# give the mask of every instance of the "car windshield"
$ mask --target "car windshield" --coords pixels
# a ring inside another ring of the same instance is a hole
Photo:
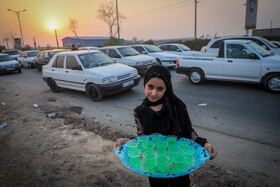
[[[87,53],[78,55],[85,69],[86,68],[92,68],[96,67],[109,65],[114,63],[114,61],[108,56],[102,52],[95,52],[91,53]]]
[[[182,50],[185,51],[190,51],[190,48],[182,44],[179,45]]]
[[[48,52],[49,54],[50,59],[51,58],[57,53],[66,51],[68,50],[58,50],[56,51],[52,51]]]
[[[33,51],[31,52],[27,52],[28,57],[34,57],[38,55],[39,53],[39,51]]]
[[[253,42],[248,42],[247,44],[260,55],[263,57],[271,56],[271,53],[263,48],[257,44]]]
[[[0,62],[10,61],[15,60],[9,55],[1,55],[0,58]]]
[[[149,46],[145,46],[146,50],[150,53],[158,52],[162,52],[163,51],[159,48],[153,45],[147,45]]]
[[[3,53],[11,55],[19,55],[19,51],[13,50],[15,51],[7,51],[3,52]]]
[[[117,49],[119,50],[119,51],[123,57],[129,56],[133,56],[140,55],[140,53],[131,47],[122,47]]]
[[[262,38],[266,44],[273,48],[279,48],[277,46],[270,41],[264,38]]]

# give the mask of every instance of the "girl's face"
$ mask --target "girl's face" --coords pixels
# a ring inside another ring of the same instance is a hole
[[[150,79],[145,86],[145,94],[149,101],[154,102],[155,102],[162,98],[166,90],[166,87],[164,81],[160,79],[155,77]]]

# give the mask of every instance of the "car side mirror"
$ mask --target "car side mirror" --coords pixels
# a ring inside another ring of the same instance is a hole
[[[147,54],[147,52],[146,51],[142,51],[142,54]]]
[[[249,59],[259,59],[259,57],[255,54],[254,53],[249,55]]]
[[[73,70],[80,70],[81,72],[82,68],[79,64],[79,66],[76,66],[71,69]]]
[[[181,52],[181,50],[179,49],[175,50],[178,52]]]

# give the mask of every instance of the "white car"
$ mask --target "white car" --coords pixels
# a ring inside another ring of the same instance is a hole
[[[0,73],[11,72],[18,71],[16,72],[21,73],[21,67],[20,63],[13,59],[10,55],[6,54],[0,54]]]
[[[188,47],[187,46],[182,44],[171,43],[169,44],[162,44],[158,46],[162,51],[169,53],[178,55],[183,56],[202,56],[203,54],[199,51],[194,51],[192,50]]]
[[[179,56],[177,55],[164,52],[159,48],[153,45],[131,45],[131,47],[135,49],[137,51],[142,54],[145,54],[153,57],[156,58],[156,59],[158,63],[159,64],[166,67],[175,67],[176,65],[176,61]]]
[[[132,67],[136,68],[139,74],[145,74],[148,68],[153,65],[156,65],[157,63],[156,59],[153,57],[152,57],[138,53],[137,51],[132,48],[128,46],[113,46],[109,47],[105,47],[98,49],[103,52],[109,56],[113,59],[118,63],[124,64]]]
[[[4,54],[7,54],[11,56],[13,59],[17,60],[18,56],[19,58],[19,52],[21,51],[17,50],[6,50],[1,52]]]
[[[280,48],[280,42],[278,41],[270,41],[279,48]]]
[[[81,47],[77,49],[80,50],[89,50],[87,51],[94,50],[98,50],[98,47]]]
[[[267,50],[271,53],[276,55],[280,55],[280,49],[271,42],[266,39],[261,37],[251,36],[231,36],[227,37],[220,37],[211,39],[211,40],[207,45],[207,46],[202,47],[202,52],[207,56],[213,57],[218,56],[219,47],[221,42],[225,40],[250,40],[256,43],[262,47]]]
[[[23,66],[24,66],[32,68],[36,66],[35,65],[34,58],[41,52],[39,51],[24,51],[20,52],[20,54],[17,60],[19,61],[23,68]]]
[[[140,80],[140,76],[138,74],[136,69],[122,64],[116,63],[109,57],[103,53],[99,51],[93,51],[89,52],[85,51],[70,51],[55,54],[48,64],[43,66],[42,71],[42,78],[47,84],[53,92],[58,92],[62,88],[66,88],[86,92],[89,97],[94,101],[99,101],[106,95],[114,94],[122,91],[130,89],[138,84]]]

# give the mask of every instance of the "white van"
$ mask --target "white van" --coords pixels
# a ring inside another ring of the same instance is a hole
[[[99,51],[70,51],[55,54],[47,65],[44,65],[42,69],[42,77],[49,87],[50,87],[51,91],[56,92],[60,91],[60,88],[65,88],[82,91],[86,92],[89,97],[94,101],[98,101],[102,99],[104,95],[109,95],[117,93],[126,90],[130,89],[138,84],[140,80],[140,76],[138,74],[136,69],[122,64],[116,63],[109,57],[103,53]]]
[[[138,53],[136,50],[128,46],[111,46],[109,47],[105,47],[98,49],[103,52],[109,56],[113,59],[118,63],[124,64],[132,67],[136,68],[139,74],[145,74],[148,68],[153,65],[156,65],[157,63],[156,59],[153,57],[152,57]]]

